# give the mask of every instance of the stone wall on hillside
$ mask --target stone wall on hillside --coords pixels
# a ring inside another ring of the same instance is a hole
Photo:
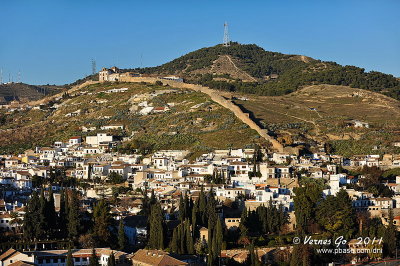
[[[168,85],[172,87],[195,90],[209,95],[211,99],[226,108],[233,112],[242,122],[246,124],[252,129],[257,131],[259,135],[271,143],[273,149],[281,152],[285,151],[283,145],[271,136],[267,134],[267,131],[259,126],[250,118],[248,113],[244,113],[241,109],[230,100],[227,99],[220,95],[218,91],[200,85],[184,83],[175,81],[158,78],[148,77],[122,77],[121,75],[120,80],[122,82],[141,82],[154,83],[157,81],[161,81],[164,85]]]

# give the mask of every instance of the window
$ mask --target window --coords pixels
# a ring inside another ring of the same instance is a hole
[[[38,264],[43,264],[43,259],[38,259]]]
[[[51,263],[51,259],[47,259],[46,258],[45,263]]]
[[[65,263],[66,259],[64,258],[62,258],[60,259],[61,263]]]
[[[78,258],[77,256],[75,259],[75,262],[79,262],[80,260],[79,256]]]
[[[54,260],[53,258],[53,263],[58,263],[58,259],[56,257]]]
[[[83,258],[82,259],[83,262],[87,262],[88,258],[85,257]]]

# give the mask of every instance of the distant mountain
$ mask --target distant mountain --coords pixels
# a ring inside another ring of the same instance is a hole
[[[16,100],[21,102],[25,102],[33,100],[37,100],[42,98],[48,95],[55,94],[53,93],[58,92],[61,88],[57,86],[47,85],[42,85],[40,86],[21,83],[8,83],[4,84],[0,84],[0,102],[7,103]]]
[[[160,66],[134,70],[144,74],[155,75],[177,75],[183,77],[189,82],[201,84],[216,89],[264,95],[284,95],[309,85],[321,84],[342,85],[378,92],[397,99],[400,99],[400,80],[394,76],[374,71],[368,72],[361,68],[353,66],[342,66],[334,62],[325,62],[301,55],[290,55],[267,51],[257,45],[232,43],[229,47],[218,45],[198,50],[187,54]]]

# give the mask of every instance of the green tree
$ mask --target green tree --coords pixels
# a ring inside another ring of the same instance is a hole
[[[68,207],[68,203],[66,198],[66,194],[64,189],[61,189],[60,194],[60,208],[57,221],[57,228],[59,232],[60,237],[66,237],[67,235],[68,229],[67,231],[68,210],[67,212]]]
[[[39,197],[36,191],[33,191],[32,195],[29,201],[28,202],[26,209],[27,209],[26,213],[24,214],[23,229],[24,237],[25,239],[29,239],[31,240],[37,237],[37,221],[39,221],[39,214],[40,208],[39,201]]]
[[[118,235],[118,239],[119,249],[122,250],[122,251],[126,249],[127,243],[127,239],[125,233],[123,220],[121,218],[119,225]]]
[[[316,212],[317,206],[322,199],[322,188],[316,184],[310,183],[302,187],[298,187],[294,189],[295,196],[294,197],[294,208],[296,215],[296,219],[297,227],[300,232],[309,232],[308,227],[315,223]]]
[[[186,237],[187,253],[190,254],[194,254],[194,247],[193,238],[190,229],[190,222],[188,218],[185,222],[185,233]]]
[[[71,249],[69,247],[68,251],[66,265],[68,266],[72,266],[74,265],[72,253]]]
[[[171,251],[174,253],[179,254],[179,244],[180,242],[178,238],[178,229],[179,225],[178,227],[174,228],[172,238],[170,244]]]
[[[393,222],[393,210],[391,209],[389,210],[388,219],[388,224],[386,228],[386,230],[384,234],[383,240],[385,251],[385,253],[389,256],[393,256],[395,253],[396,249],[397,237],[396,238],[397,231],[395,226]]]
[[[355,223],[356,216],[352,206],[352,202],[350,198],[345,190],[341,189],[336,196],[327,196],[325,200],[323,200],[317,208],[316,215],[319,224],[321,225],[328,231],[335,235],[339,235],[344,236],[347,238],[353,237],[352,236],[356,230]]]
[[[160,203],[156,202],[151,208],[150,221],[149,248],[160,249],[164,249],[164,216],[161,207]]]
[[[68,222],[67,226],[68,230],[68,237],[73,240],[77,239],[78,235],[79,235],[80,221],[79,200],[77,194],[77,192],[73,191],[71,191],[70,198],[68,198]]]
[[[108,266],[116,266],[116,262],[114,252],[111,252],[111,255],[110,255],[108,260],[107,263]]]
[[[51,237],[55,236],[54,235],[54,233],[57,228],[57,214],[55,210],[55,206],[53,192],[51,185],[48,198],[46,206],[45,215],[48,227],[48,229],[47,229],[49,232]]]
[[[89,259],[89,266],[98,266],[100,265],[98,260],[98,256],[97,258],[95,247],[94,249],[93,247],[91,257]]]
[[[39,219],[37,225],[38,229],[37,230],[37,237],[40,239],[42,239],[47,235],[49,227],[47,221],[46,217],[48,204],[46,199],[44,195],[44,189],[42,189],[41,192],[39,200]]]
[[[94,224],[93,231],[95,236],[98,241],[99,246],[107,246],[109,243],[111,235],[110,232],[109,228],[111,225],[112,220],[110,212],[110,208],[107,202],[103,199],[96,204],[96,205],[93,212]]]

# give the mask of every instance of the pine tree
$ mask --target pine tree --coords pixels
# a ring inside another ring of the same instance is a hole
[[[160,203],[156,202],[151,208],[150,223],[150,229],[149,244],[150,248],[159,249],[164,249],[164,216],[161,207]]]
[[[78,237],[80,224],[79,203],[79,201],[75,191],[71,191],[71,196],[68,200],[69,205],[68,206],[68,227],[67,225],[68,231],[68,237],[71,239],[75,239]]]
[[[107,265],[110,266],[115,266],[116,264],[115,256],[113,252],[111,252],[111,254],[108,259]]]
[[[66,266],[72,266],[74,265],[72,253],[71,249],[69,248],[67,256]]]
[[[92,254],[89,260],[89,266],[98,266],[100,265],[98,259],[98,257],[97,257],[95,248],[92,249]]]
[[[124,224],[122,219],[121,218],[119,225],[118,235],[118,239],[119,249],[123,251],[124,250],[126,249],[127,241],[124,229]]]

